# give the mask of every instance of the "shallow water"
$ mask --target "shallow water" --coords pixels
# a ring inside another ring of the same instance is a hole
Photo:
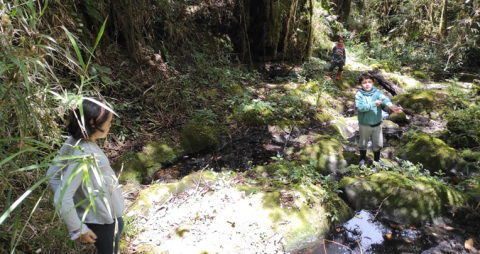
[[[443,225],[434,226],[427,223],[419,227],[414,227],[406,225],[399,225],[385,221],[382,222],[373,220],[375,216],[373,212],[362,210],[351,219],[341,226],[334,229],[322,240],[311,247],[297,251],[293,254],[339,254],[362,253],[388,254],[397,253],[468,253],[462,245],[469,236],[468,233]]]

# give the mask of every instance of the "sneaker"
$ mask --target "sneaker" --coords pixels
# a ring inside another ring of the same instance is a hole
[[[365,164],[365,160],[362,159],[361,161],[360,159],[359,166],[363,166]]]

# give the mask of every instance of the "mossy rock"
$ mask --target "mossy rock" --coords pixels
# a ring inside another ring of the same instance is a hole
[[[157,171],[161,168],[163,163],[168,163],[173,161],[177,158],[184,155],[183,150],[176,147],[173,143],[169,143],[164,141],[160,141],[156,142],[150,143],[144,147],[143,152],[137,153],[130,152],[116,162],[112,167],[119,170],[123,166],[123,170],[119,178],[120,183],[125,183],[128,181],[135,183],[139,183],[147,181]]]
[[[393,74],[389,75],[388,74],[388,79],[400,87],[404,89],[404,91],[418,90],[419,89],[422,87],[422,83],[415,79],[408,76]]]
[[[418,71],[413,71],[412,75],[417,78],[424,80],[429,80],[430,78],[427,74],[421,71],[420,71],[416,70]]]
[[[391,113],[389,117],[390,120],[396,123],[405,123],[407,121],[406,114],[402,112],[403,113]]]
[[[146,189],[142,190],[140,194],[135,201],[129,208],[127,212],[127,216],[131,216],[138,215],[147,216],[152,205],[157,204],[163,204],[167,199],[173,195],[181,193],[189,189],[196,188],[198,182],[207,180],[208,181],[214,181],[219,176],[210,171],[203,171],[201,172],[194,173],[185,177],[178,182],[165,184],[163,183],[158,183],[151,185]]]
[[[212,195],[227,199],[222,204],[215,208],[214,214],[210,219],[210,227],[215,230],[228,232],[236,231],[243,232],[237,240],[246,239],[241,237],[251,238],[247,231],[253,227],[269,236],[277,235],[284,245],[285,250],[290,251],[297,250],[311,241],[325,236],[334,226],[342,224],[353,216],[353,212],[342,199],[335,194],[315,185],[301,185],[291,188],[284,185],[280,188],[273,188],[266,192],[261,190],[260,184],[256,192],[244,193],[245,189],[252,188],[252,184],[235,184],[237,188],[228,187],[228,181],[236,176],[228,172],[217,174],[207,171],[187,176],[177,183],[164,184],[160,183],[143,190],[137,200],[127,211],[127,216],[141,216],[145,218],[157,211],[159,205],[164,203],[172,195],[185,193],[185,191],[194,189],[200,181],[213,187],[205,197]],[[192,210],[201,207],[212,209],[211,203],[192,198],[181,209],[190,211],[195,214]],[[197,226],[195,218],[188,218],[181,226],[174,229],[174,233],[185,232]],[[181,242],[174,240],[182,237],[175,237],[175,239],[159,246],[161,250],[170,248]],[[209,242],[209,246],[205,247],[206,251],[211,251],[223,244],[235,244],[223,242],[216,244]],[[212,186],[219,186],[218,182],[226,188],[217,189]],[[211,236],[204,241],[212,241]],[[289,202],[291,196],[295,202]],[[168,211],[174,213],[182,210]],[[203,214],[199,210],[196,214]],[[140,233],[144,229],[138,229]]]
[[[276,124],[273,113],[270,109],[266,109],[262,111],[260,111],[256,109],[251,109],[244,112],[239,116],[242,122],[248,126],[257,127],[270,124],[271,125]]]
[[[402,175],[396,173],[384,171],[367,177],[362,179],[348,177],[341,180],[340,185],[346,195],[348,200],[356,210],[365,209],[378,209],[378,204],[382,204],[378,214],[379,218],[385,218],[400,223],[405,223],[411,225],[418,225],[426,221],[432,221],[442,216],[446,215],[446,205],[455,206],[467,206],[471,205],[473,200],[468,196],[452,188],[446,186],[436,181],[428,179],[424,177],[416,177],[412,180]]]
[[[391,98],[391,101],[398,105],[400,105],[406,109],[413,110],[418,113],[425,114],[423,113],[428,113],[433,109],[438,107],[442,104],[447,100],[447,96],[444,92],[433,90],[427,91],[414,91],[410,93],[406,93],[397,95]]]
[[[299,163],[308,163],[312,160],[318,160],[315,168],[318,172],[325,175],[334,172],[336,172],[346,166],[346,162],[343,157],[343,147],[340,141],[328,135],[314,135],[314,142],[315,144],[299,148],[290,148],[287,152],[287,156],[292,159],[295,158],[301,162]]]
[[[414,163],[420,163],[427,169],[434,172],[441,170],[445,172],[458,167],[462,163],[456,152],[456,150],[450,147],[441,140],[425,133],[416,133],[410,132],[405,134],[400,141],[400,148],[395,152],[396,156],[402,159],[410,161]]]
[[[348,166],[349,165],[358,165],[360,161],[360,156],[352,152],[343,151],[343,156]]]
[[[393,66],[390,64],[386,62],[381,64],[381,69],[382,69],[386,72],[392,72],[392,70],[394,70]]]
[[[447,121],[448,119],[447,126],[449,137],[451,138],[447,141],[455,146],[462,147],[474,147],[480,145],[480,125],[479,127],[480,119],[480,106],[472,106],[467,108],[454,111],[448,114]]]
[[[399,125],[394,122],[390,120],[383,120],[382,123],[382,127],[383,129],[392,130],[392,129],[395,130],[399,129]]]
[[[458,184],[458,186],[464,189],[465,193],[466,193],[474,198],[476,202],[480,202],[480,176],[475,176],[462,182]]]
[[[352,133],[349,130],[346,123],[346,119],[344,118],[336,118],[335,120],[331,121],[331,124],[326,127],[326,133],[332,136],[339,136],[346,140],[347,138],[351,136]]]
[[[226,126],[218,124],[216,125],[190,124],[183,128],[183,129],[180,133],[180,145],[185,151],[187,153],[197,152],[217,144],[220,140],[221,135],[227,133],[228,129]]]
[[[238,84],[232,84],[228,86],[225,89],[226,92],[232,96],[238,95],[242,93],[243,93],[243,88]]]
[[[258,166],[251,170],[258,173],[259,174],[266,173],[269,175],[284,175],[288,174],[291,170],[297,166],[295,162],[283,161],[285,162],[276,163],[272,163],[262,166]]]
[[[348,207],[344,201],[335,194],[329,193],[327,199],[325,199],[326,191],[320,187],[313,185],[304,186],[300,185],[290,190],[293,191],[296,201],[294,207],[291,209],[282,208],[279,202],[282,198],[281,189],[265,193],[261,193],[263,202],[263,208],[269,211],[269,215],[274,230],[282,234],[286,241],[285,250],[288,252],[300,249],[309,242],[325,236],[334,226],[340,225],[350,219],[353,215],[353,211]],[[284,226],[279,226],[281,222],[289,221],[290,223]],[[327,216],[327,213],[336,216],[337,220],[333,220],[331,216]]]

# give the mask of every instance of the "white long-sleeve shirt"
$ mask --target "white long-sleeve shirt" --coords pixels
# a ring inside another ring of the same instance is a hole
[[[55,193],[54,198],[55,205],[58,206],[59,214],[64,221],[69,231],[74,231],[81,227],[83,218],[83,223],[106,224],[114,223],[114,219],[122,216],[125,208],[123,195],[118,185],[118,180],[109,163],[108,159],[101,149],[95,143],[83,140],[78,141],[70,136],[60,150],[57,160],[60,156],[77,155],[90,155],[92,159],[89,160],[99,167],[93,166],[85,160],[71,159],[73,158],[57,161],[62,164],[67,166],[52,166],[47,170],[47,175],[55,175],[48,180],[52,189]],[[94,198],[95,212],[89,197]]]

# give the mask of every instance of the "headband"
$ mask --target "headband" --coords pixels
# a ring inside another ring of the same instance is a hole
[[[101,108],[99,116],[96,118],[95,122],[99,121],[101,117],[102,117],[105,111],[105,108],[102,106],[99,107]],[[90,121],[91,126],[92,125],[94,124],[93,121],[93,117]],[[105,102],[106,101],[101,102],[105,105],[106,105]]]

